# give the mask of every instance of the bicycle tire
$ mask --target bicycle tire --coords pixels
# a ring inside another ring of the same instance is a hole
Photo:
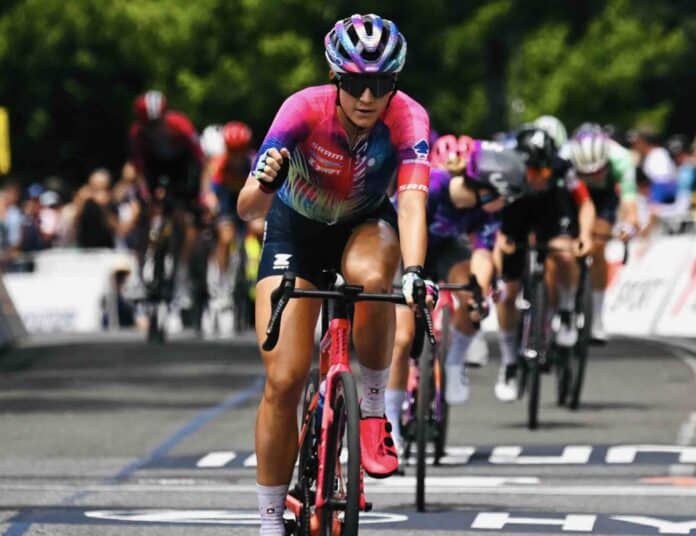
[[[449,407],[447,403],[445,391],[446,387],[446,368],[444,365],[449,347],[449,335],[451,316],[451,312],[449,307],[444,307],[442,314],[442,326],[433,368],[438,367],[440,381],[440,385],[436,392],[437,399],[435,404],[439,404],[442,409],[442,419],[436,423],[435,455],[434,464],[439,465],[440,459],[446,455],[446,446],[449,416]]]
[[[545,281],[541,278],[534,281],[532,308],[529,312],[532,316],[530,323],[533,343],[532,347],[537,353],[533,363],[531,363],[528,371],[529,377],[528,424],[529,430],[535,430],[538,426],[538,419],[540,399],[541,379],[541,371],[540,360],[545,349],[545,325],[544,321],[546,301]]]
[[[360,450],[359,423],[360,415],[355,380],[349,372],[340,372],[333,378],[331,400],[334,417],[329,429],[324,461],[324,479],[321,485],[321,492],[326,501],[321,513],[320,534],[326,536],[340,534],[344,536],[355,536],[358,532],[359,503],[360,491]],[[340,461],[340,456],[344,443],[347,449],[348,457],[345,472],[339,480],[346,489],[336,488],[336,470],[343,471]],[[337,533],[336,511],[343,510],[343,518]],[[334,497],[337,490],[339,497]],[[336,506],[339,501],[341,506]]]
[[[557,406],[563,406],[567,403],[570,390],[572,370],[570,361],[573,357],[564,349],[558,349],[555,370],[556,368],[557,390]]]
[[[297,489],[299,497],[303,504],[301,515],[297,521],[296,532],[300,535],[310,535],[311,510],[314,496],[313,488],[315,488],[318,464],[316,463],[317,449],[316,419],[320,417],[316,410],[314,415],[310,417],[307,432],[299,449],[298,456],[297,479]],[[307,379],[303,393],[301,423],[304,424],[312,399],[319,388],[319,373],[318,369],[312,369]]]
[[[425,511],[425,492],[426,462],[428,438],[428,432],[430,417],[430,411],[432,399],[432,368],[431,355],[429,345],[424,344],[419,359],[419,365],[420,373],[416,407],[416,507],[419,512]]]
[[[591,333],[593,318],[593,305],[592,288],[589,267],[584,270],[582,285],[582,293],[578,302],[578,307],[579,311],[582,315],[583,323],[578,335],[578,341],[571,356],[572,376],[570,391],[570,398],[568,404],[570,409],[575,410],[579,409],[582,390],[586,371],[588,355],[591,342]]]

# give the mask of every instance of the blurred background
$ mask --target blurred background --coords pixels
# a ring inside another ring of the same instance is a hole
[[[23,254],[54,248],[103,248],[128,251],[133,241],[128,237],[137,207],[128,192],[133,180],[128,139],[134,97],[148,89],[158,89],[167,96],[170,108],[184,112],[200,134],[206,126],[236,120],[249,124],[254,132],[252,146],[257,147],[283,99],[303,86],[326,83],[328,71],[323,55],[323,37],[338,17],[375,10],[373,2],[301,0],[270,1],[222,0],[5,0],[0,6],[0,170],[2,177],[3,264],[6,271],[26,271]],[[434,130],[490,138],[546,113],[559,117],[570,133],[583,121],[594,121],[606,127],[619,142],[630,147],[629,136],[638,128],[663,145],[675,134],[681,135],[680,154],[673,153],[676,164],[691,160],[696,88],[696,3],[686,0],[666,2],[643,0],[577,0],[547,1],[497,0],[468,2],[391,0],[379,3],[379,14],[395,21],[409,42],[407,63],[399,86],[427,107]],[[127,275],[134,265],[124,258],[113,262]],[[76,262],[52,256],[51,266],[74,266]]]

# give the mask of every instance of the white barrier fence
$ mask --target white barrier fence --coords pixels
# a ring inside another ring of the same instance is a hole
[[[117,327],[116,292],[114,275],[117,269],[135,269],[135,261],[130,254],[111,250],[94,250],[54,249],[38,253],[34,258],[35,268],[33,272],[4,274],[3,280],[8,293],[29,333],[67,333],[94,332],[109,327]]]
[[[115,270],[128,267],[135,272],[135,261],[131,254],[109,250],[49,250],[36,255],[34,272],[3,275],[6,296],[0,284],[0,301],[3,307],[0,324],[0,344],[7,340],[15,339],[23,333],[22,322],[29,333],[64,332],[91,332],[117,326],[114,278]],[[696,337],[696,234],[673,236],[660,236],[650,240],[633,240],[630,245],[629,262],[622,266],[623,246],[616,241],[607,246],[607,256],[610,266],[610,284],[606,298],[604,314],[605,327],[610,334],[645,336],[651,335]],[[486,331],[497,330],[497,322],[493,313],[483,324]]]

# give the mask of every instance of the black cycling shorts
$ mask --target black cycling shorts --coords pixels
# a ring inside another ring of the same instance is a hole
[[[619,197],[615,190],[611,189],[594,190],[590,188],[589,192],[592,200],[595,206],[597,218],[605,220],[612,225],[616,222],[618,209],[620,202]]]
[[[437,238],[429,237],[425,266],[425,272],[426,276],[434,281],[443,281],[447,282],[449,273],[453,266],[461,262],[469,261],[472,255],[467,238],[463,235],[458,237],[449,237]]]
[[[263,246],[257,280],[257,282],[267,277],[281,275],[288,270],[319,287],[322,281],[322,270],[331,269],[340,271],[342,258],[345,247],[354,229],[363,223],[382,220],[389,224],[398,235],[397,213],[386,196],[380,205],[375,209],[351,220],[331,225],[308,219],[286,205],[276,196],[266,217]]]
[[[524,197],[507,206],[503,211],[501,232],[518,244],[516,250],[512,255],[503,255],[502,276],[504,280],[517,280],[521,278],[524,267],[525,251],[523,244],[527,243],[529,232],[534,232],[539,243],[546,243],[558,236],[568,236],[576,238],[579,233],[577,210],[571,192],[563,188],[553,188],[546,191]]]

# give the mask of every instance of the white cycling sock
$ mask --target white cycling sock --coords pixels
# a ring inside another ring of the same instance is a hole
[[[385,394],[385,402],[386,416],[391,424],[392,430],[392,437],[398,450],[401,445],[401,439],[400,420],[401,408],[405,400],[407,395],[406,391],[391,389],[386,389]]]
[[[592,295],[593,299],[593,318],[597,319],[601,319],[603,309],[605,294],[605,290],[594,290]]]
[[[385,390],[389,373],[389,368],[378,370],[371,369],[360,364],[360,368],[362,381],[362,397],[360,405],[361,411],[363,417],[382,417],[385,413]]]
[[[285,536],[285,531],[283,517],[285,506],[285,501],[288,489],[288,485],[271,486],[264,486],[257,483],[256,485],[257,491],[258,507],[261,520],[260,536]]]
[[[566,287],[558,284],[558,309],[562,311],[573,311],[575,307],[575,299],[577,288],[575,287]]]
[[[499,346],[501,354],[501,362],[503,366],[512,365],[516,364],[517,359],[516,342],[516,330],[504,330],[500,329],[498,336]]]
[[[451,329],[451,337],[450,344],[446,358],[446,365],[449,366],[461,365],[473,338],[474,337],[465,334],[452,326]]]

